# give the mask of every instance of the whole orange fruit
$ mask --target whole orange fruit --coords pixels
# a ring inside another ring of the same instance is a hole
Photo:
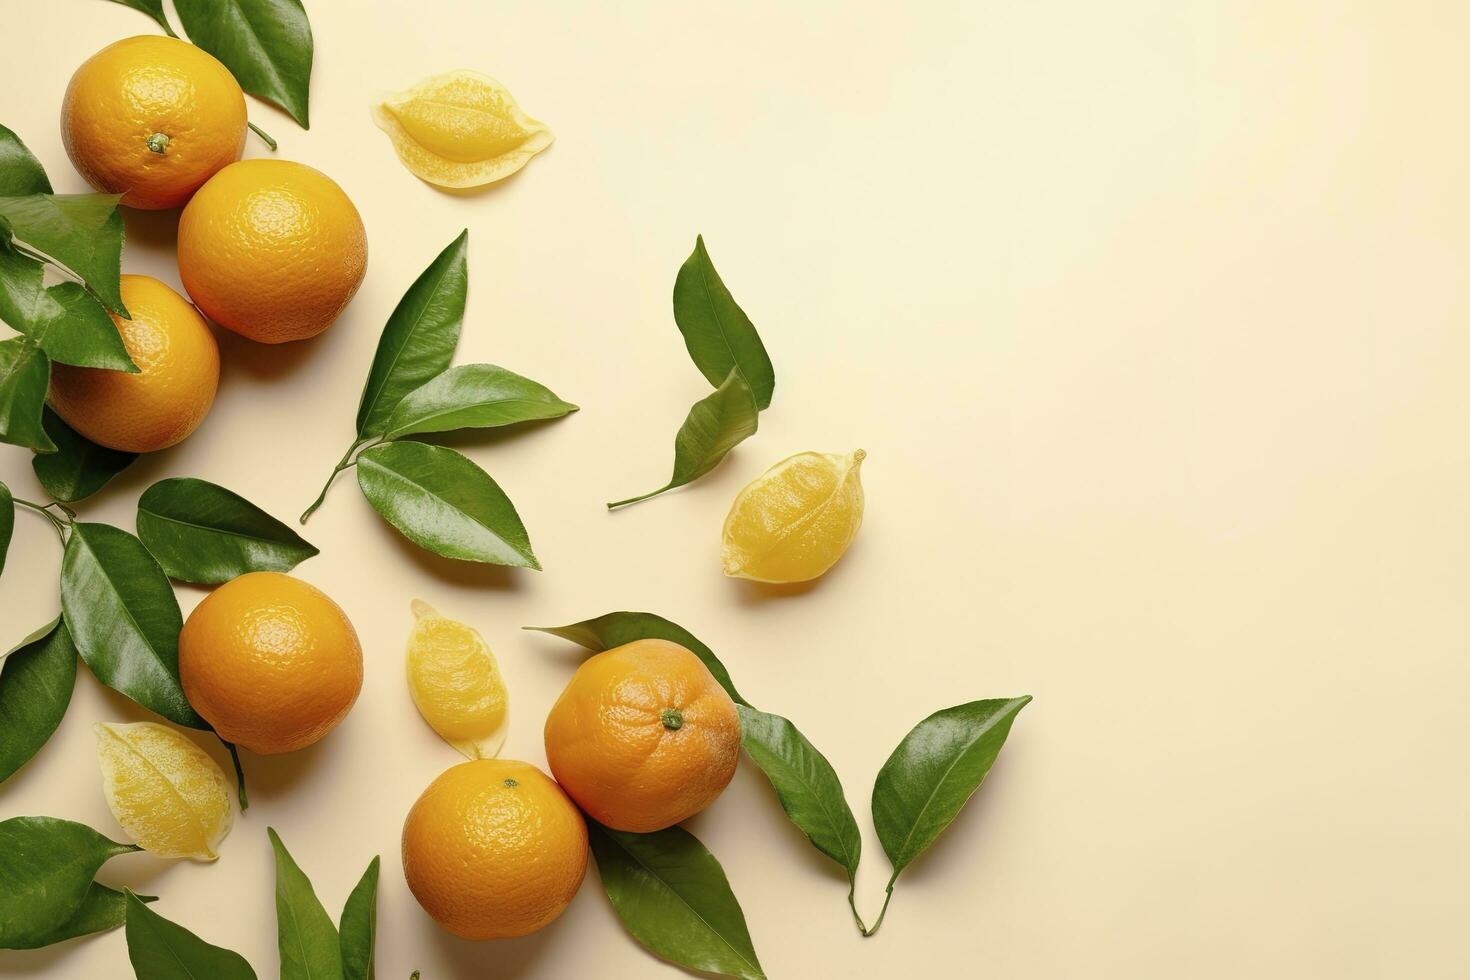
[[[478,940],[523,936],[544,927],[560,915],[575,895],[586,872],[588,841],[584,819],[557,784],[536,767],[519,761],[480,759],[453,766],[433,781],[410,810],[402,834],[402,861],[408,886],[425,911],[447,930],[463,938]]]
[[[238,577],[212,591],[190,614],[179,637],[179,670],[186,698],[223,739],[262,755],[294,751],[317,742],[343,719],[359,695],[363,674],[362,652],[356,632],[343,611],[321,591],[299,579],[277,572],[252,572]]]
[[[139,369],[138,373],[53,364],[48,398],[54,410],[73,428],[96,444],[128,452],[151,452],[177,444],[196,429],[210,409],[218,387],[220,364],[218,345],[206,322],[189,302],[165,284],[149,276],[123,275],[120,282],[122,300],[132,315],[131,321],[112,315],[126,349]]]
[[[716,799],[733,777],[740,749],[740,721],[733,701],[698,658],[681,645],[658,639],[643,639],[597,654],[580,666],[546,719],[545,744],[549,765],[558,782],[590,817],[614,829],[642,833],[664,829],[704,809]]]
[[[75,167],[90,184],[104,192],[122,194],[122,204],[143,209],[163,209],[181,206],[215,173],[242,155],[247,123],[245,100],[239,84],[225,66],[199,47],[171,37],[138,36],[112,43],[82,64],[74,74],[64,96],[61,117],[62,140]]]
[[[179,269],[184,286],[200,309],[217,323],[252,340],[273,344],[304,339],[320,334],[343,312],[366,274],[367,236],[357,209],[337,184],[316,169],[285,160],[243,160],[225,167],[197,192],[183,211],[179,225],[177,247]]]

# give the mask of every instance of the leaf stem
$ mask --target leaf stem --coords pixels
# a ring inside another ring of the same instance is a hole
[[[44,517],[52,525],[63,545],[66,541],[66,533],[75,515],[74,511],[64,505],[54,502],[42,505],[18,497],[12,498],[15,505],[26,508]],[[64,512],[64,516],[58,516],[51,511],[51,507],[56,507]]]
[[[248,809],[249,803],[244,774],[236,744],[220,739],[230,753],[237,779],[237,786],[238,798],[242,814]]]
[[[898,874],[896,870],[887,883],[884,901],[881,908],[880,913],[871,928],[862,929],[862,936],[867,937],[871,936],[878,930],[886,916],[886,912],[892,897],[894,885]],[[854,915],[856,911],[854,907]]]
[[[277,141],[264,131],[252,122],[247,121],[247,127],[263,140],[273,152],[277,151],[278,147]]]
[[[853,916],[855,920],[860,933],[865,936],[869,934],[867,927],[856,907],[855,900],[855,876],[849,875],[849,885],[848,902]]]
[[[351,458],[356,450],[363,445],[364,440],[358,440],[351,445],[333,469],[319,495],[303,513],[299,519],[300,524],[305,525],[310,517],[323,503],[328,490],[338,474],[356,463]]]
[[[638,496],[615,502],[611,502],[606,505],[608,510],[612,510],[643,501],[649,499],[669,490],[673,488],[671,484]]]

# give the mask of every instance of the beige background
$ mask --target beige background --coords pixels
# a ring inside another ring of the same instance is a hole
[[[299,570],[341,602],[362,632],[369,667],[362,699],[344,725],[319,747],[285,759],[246,758],[253,803],[212,866],[120,858],[104,876],[163,896],[157,909],[276,974],[268,824],[279,829],[334,914],[371,855],[383,854],[379,977],[677,977],[622,933],[593,877],[559,923],[523,941],[468,945],[436,929],[407,894],[396,850],[403,815],[424,784],[458,758],[418,720],[400,675],[410,598],[420,596],[483,629],[510,680],[515,718],[506,753],[543,765],[540,723],[575,661],[565,645],[518,630],[633,607],[667,614],[712,644],[756,703],[789,715],[833,761],[866,834],[860,906],[875,912],[888,870],[866,812],[873,775],[906,729],[934,709],[972,698],[1034,694],[988,784],[935,849],[903,878],[883,932],[862,941],[848,919],[841,876],[801,840],[752,765],[692,828],[723,861],[772,976],[1457,977],[1470,973],[1463,933],[1470,856],[1464,598],[1470,483],[1470,302],[1463,4],[1419,2],[636,3],[308,0],[317,40],[310,133],[254,100],[249,111],[296,158],[332,174],[358,203],[372,239],[369,278],[345,317],[320,341],[274,350],[221,336],[226,368],[215,411],[191,441],[137,465],[83,511],[131,527],[136,494],[167,474],[222,482],[283,517],[300,512],[345,444],[379,328],[406,285],[463,226],[471,227],[471,294],[460,363],[487,359],[540,379],[585,410],[530,433],[455,439],[517,502],[547,572],[489,570],[429,558],[388,531],[345,478],[306,530],[324,552]],[[611,516],[601,504],[661,483],[682,413],[706,390],[671,323],[669,289],[697,231],[765,338],[779,373],[776,399],[758,434],[696,487]],[[782,596],[721,578],[718,527],[737,488],[792,451],[867,449],[868,521],[846,561],[810,591]],[[446,196],[407,175],[367,116],[372,95],[460,66],[498,76],[559,140],[517,177],[479,197]],[[40,155],[60,191],[83,190],[58,143],[57,108],[72,68],[110,40],[152,29],[142,14],[99,0],[5,0],[4,119]],[[144,715],[82,674],[66,723],[35,761],[0,789],[0,814],[53,813],[117,832],[99,792],[91,723]],[[21,514],[0,601],[7,642],[52,615],[58,554],[48,527]],[[113,978],[127,969],[121,934],[0,957],[0,975]],[[176,282],[173,215],[131,214],[125,268]],[[2,450],[0,477],[23,496],[38,493],[23,451]]]

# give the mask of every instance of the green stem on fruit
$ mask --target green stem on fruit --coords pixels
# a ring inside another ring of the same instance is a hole
[[[278,147],[277,141],[264,131],[257,126],[252,122],[247,121],[248,128],[261,138],[273,152],[277,151]]]
[[[226,746],[231,756],[237,779],[238,800],[242,814],[248,809],[249,803],[243,770],[236,744],[221,739],[222,743]]]
[[[170,136],[161,132],[155,132],[146,139],[145,143],[149,150],[160,155],[164,155],[170,142]]]
[[[356,464],[352,458],[353,453],[364,444],[364,440],[358,440],[351,445],[333,469],[319,495],[298,519],[301,524],[305,525],[310,517],[323,503],[326,495],[336,476],[344,470]]]

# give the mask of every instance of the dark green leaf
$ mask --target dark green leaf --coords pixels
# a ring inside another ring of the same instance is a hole
[[[274,829],[267,829],[275,853],[276,883],[276,901],[281,969],[280,980],[342,980],[343,964],[338,932],[316,896],[309,880],[290,856]]]
[[[340,923],[340,939],[345,980],[374,980],[376,899],[380,860],[375,856],[345,903]]]
[[[0,948],[17,949],[37,947],[81,908],[98,869],[113,856],[138,850],[137,846],[115,842],[80,823],[48,817],[16,817],[0,822],[0,907]]]
[[[6,557],[13,532],[15,506],[11,492],[4,484],[0,482],[0,574],[3,574]]]
[[[62,563],[61,596],[64,619],[83,658],[101,682],[181,726],[200,729],[208,727],[187,702],[178,675],[178,639],[183,620],[172,587],[159,564],[136,537],[109,525],[79,522],[72,525]]]
[[[34,455],[31,466],[42,486],[53,500],[68,503],[83,499],[95,493],[137,458],[137,454],[120,451],[98,446],[76,432],[48,407],[44,410],[43,425],[45,433],[57,447],[56,452]]]
[[[733,298],[716,271],[700,235],[692,253],[678,272],[673,293],[674,316],[694,363],[712,385],[719,386],[733,369],[738,369],[748,382],[758,409],[763,411],[771,402],[775,382],[773,365],[753,324]]]
[[[765,978],[751,941],[743,913],[716,858],[692,835],[677,825],[652,834],[633,834],[613,830],[588,819],[589,840],[606,893],[627,930],[654,954],[688,969],[753,980]]]
[[[360,439],[384,434],[395,407],[404,397],[444,371],[449,365],[458,341],[466,303],[468,278],[466,258],[468,230],[446,247],[405,293],[384,327],[360,402],[356,425]]]
[[[710,395],[695,404],[676,435],[674,469],[669,483],[655,491],[633,498],[607,504],[610,509],[641,501],[692,482],[707,473],[720,463],[732,448],[757,431],[758,413],[750,388],[738,370],[732,370],[721,385]]]
[[[34,194],[48,194],[52,192],[52,187],[41,164],[12,130],[0,124],[0,196],[18,196]]]
[[[877,835],[893,867],[895,877],[952,822],[989,771],[1003,745],[1018,712],[1032,699],[1024,697],[975,701],[936,712],[914,727],[885,762],[876,779],[872,799],[872,811]]]
[[[75,938],[112,930],[124,924],[126,913],[126,895],[94,881],[88,889],[81,904],[71,918],[56,927],[36,943],[36,947],[45,946]],[[152,902],[158,900],[153,896],[139,896],[141,902]]]
[[[114,0],[112,1],[139,10],[154,19],[169,36],[177,36],[168,22],[164,11],[163,0]]]
[[[108,308],[124,317],[128,316],[120,295],[120,259],[123,241],[123,221],[118,205],[120,195],[87,194],[79,195],[38,194],[0,197],[0,217],[8,222],[17,238],[65,266],[87,283]]]
[[[525,627],[525,629],[552,634],[571,641],[594,652],[600,652],[642,639],[657,638],[680,644],[695,654],[738,705],[748,704],[736,690],[727,670],[708,646],[682,627],[660,616],[647,612],[619,611],[561,627]]]
[[[491,364],[471,364],[448,369],[401,399],[386,424],[386,438],[395,439],[414,434],[450,431],[467,428],[483,428],[560,417],[577,410],[577,406],[563,401],[541,384]]]
[[[138,368],[131,358],[111,317],[94,296],[78,283],[65,282],[47,288],[38,304],[35,320],[18,328],[32,337],[53,362],[136,373]]]
[[[68,707],[74,688],[78,655],[65,626],[58,618],[32,635],[0,661],[0,783],[9,778],[36,754],[58,727]]]
[[[43,429],[42,416],[50,375],[50,361],[29,337],[15,337],[0,342],[0,441],[46,453],[53,452],[57,449]]]
[[[256,973],[244,958],[237,953],[205,942],[190,931],[147,908],[139,897],[129,892],[126,897],[126,936],[129,957],[137,980],[256,980]]]
[[[200,584],[219,584],[251,571],[288,571],[319,552],[290,528],[240,496],[218,485],[193,478],[170,478],[150,486],[139,499],[137,521],[138,536],[170,578]]]
[[[769,779],[787,816],[809,839],[814,846],[844,868],[850,884],[854,881],[861,851],[861,834],[835,771],[829,762],[789,720],[743,705],[737,705],[741,721],[742,745]]]
[[[37,320],[40,307],[46,294],[43,288],[43,265],[35,259],[21,253],[10,244],[8,228],[0,221],[0,319],[20,331]]]
[[[360,487],[374,509],[416,545],[446,557],[520,567],[539,568],[526,531],[511,501],[491,478],[469,459],[450,449],[413,442],[378,445],[360,454],[357,467]]]
[[[309,128],[308,97],[313,54],[311,26],[300,0],[175,0],[176,12],[190,40],[220,60],[231,71],[246,92],[280,105],[304,128]]]

